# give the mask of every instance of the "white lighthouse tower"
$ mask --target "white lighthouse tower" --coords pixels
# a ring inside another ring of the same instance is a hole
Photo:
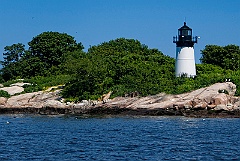
[[[176,43],[176,56],[175,71],[176,77],[179,77],[184,75],[188,77],[195,77],[196,75],[195,59],[194,54],[194,43],[197,43],[198,36],[192,37],[192,29],[187,26],[186,23],[187,22],[184,22],[184,26],[178,29],[178,36],[173,37],[173,43]]]

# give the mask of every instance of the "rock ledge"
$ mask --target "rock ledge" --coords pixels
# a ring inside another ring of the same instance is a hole
[[[144,115],[159,116],[163,115],[174,116],[201,117],[240,117],[240,98],[234,96],[236,89],[236,85],[231,82],[226,82],[224,83],[217,83],[207,87],[196,90],[191,92],[178,95],[170,95],[162,93],[157,95],[144,97],[117,97],[111,100],[102,102],[92,101],[86,101],[86,100],[76,104],[72,103],[63,103],[62,98],[59,96],[60,90],[52,91],[42,91],[14,96],[8,99],[4,98],[0,98],[0,114],[15,114],[20,113],[43,114],[49,115],[62,114],[84,114],[97,115],[102,114],[125,115]]]

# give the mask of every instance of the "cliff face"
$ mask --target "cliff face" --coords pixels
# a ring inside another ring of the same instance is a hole
[[[117,97],[111,100],[102,102],[86,101],[77,104],[69,103],[64,103],[59,95],[60,90],[52,91],[53,92],[45,91],[46,92],[41,91],[32,93],[28,93],[14,96],[8,99],[4,98],[0,98],[0,113],[28,113],[51,114],[122,114],[145,115],[181,115],[197,117],[206,116],[212,117],[227,116],[240,117],[240,98],[234,96],[236,89],[236,85],[231,82],[227,82],[223,83],[216,83],[211,86],[199,89],[191,92],[178,95],[170,95],[162,93],[157,95],[144,97]]]

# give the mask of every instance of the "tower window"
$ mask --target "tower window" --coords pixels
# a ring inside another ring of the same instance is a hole
[[[186,30],[182,30],[182,34],[183,36],[187,36],[188,35],[188,31]]]

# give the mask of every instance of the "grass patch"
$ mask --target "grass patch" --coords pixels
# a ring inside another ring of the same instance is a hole
[[[44,90],[49,88],[50,87],[54,86],[63,85],[70,81],[71,76],[69,75],[58,75],[56,76],[44,77],[40,76],[34,77],[33,78],[24,80],[24,82],[31,83],[31,85],[26,85],[24,86],[24,90],[26,93],[29,92],[34,92]]]

